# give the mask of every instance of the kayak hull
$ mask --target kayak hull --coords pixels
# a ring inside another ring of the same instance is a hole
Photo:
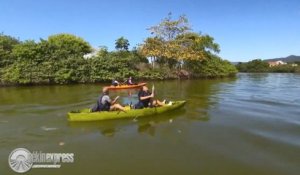
[[[126,110],[126,112],[117,111],[113,111],[107,112],[109,111],[96,112],[92,112],[91,113],[89,109],[85,109],[78,111],[73,111],[68,113],[68,120],[73,122],[88,121],[94,121],[109,120],[114,119],[131,118],[135,118],[149,116],[159,114],[179,108],[185,105],[186,101],[174,101],[172,105],[166,105],[162,107],[145,108],[141,109],[130,109]]]
[[[114,90],[125,89],[134,89],[139,88],[147,84],[145,83],[140,83],[136,85],[126,85],[112,86],[113,85],[109,86],[105,86],[110,90]]]

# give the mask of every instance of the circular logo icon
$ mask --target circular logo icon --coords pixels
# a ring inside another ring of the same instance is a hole
[[[23,148],[18,148],[14,150],[10,153],[8,160],[9,165],[12,170],[18,173],[24,173],[30,170],[33,164],[32,157],[32,155],[27,149]]]

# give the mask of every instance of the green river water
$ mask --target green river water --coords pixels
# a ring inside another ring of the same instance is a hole
[[[74,174],[121,175],[165,175],[169,174],[192,175],[300,175],[300,74],[238,74],[236,78],[213,80],[189,80],[161,81],[149,82],[150,87],[155,84],[158,99],[187,100],[185,107],[171,112],[156,116],[144,118],[84,123],[72,123],[67,121],[66,115],[68,111],[93,106],[104,84],[19,87],[0,87],[0,175],[16,174],[8,165],[9,154],[16,148],[25,148],[31,151],[40,151],[46,153],[74,153],[74,163],[61,163],[61,168],[32,169],[25,174],[39,175],[62,174],[69,175]],[[122,96],[120,103],[136,102],[136,90],[110,92],[111,97],[118,95]]]

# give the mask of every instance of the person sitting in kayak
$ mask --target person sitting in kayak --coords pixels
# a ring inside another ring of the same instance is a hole
[[[149,90],[147,86],[142,86],[142,87],[138,94],[138,98],[139,102],[133,107],[136,109],[141,109],[146,107],[157,106],[164,106],[165,104],[165,102],[162,102],[158,100],[154,100],[153,97],[154,99],[154,87],[152,90],[152,94]]]
[[[106,87],[104,87],[102,91],[102,94],[97,101],[97,104],[93,107],[92,112],[103,111],[109,111],[118,110],[125,111],[125,108],[116,102],[118,100],[119,96],[118,96],[112,101],[110,97],[109,96],[109,89]]]
[[[126,80],[126,84],[129,85],[137,85],[137,83],[135,83],[132,81],[132,77],[131,76]]]
[[[130,77],[124,81],[124,84],[131,85],[136,85],[138,84],[133,82],[131,77]]]
[[[119,86],[120,83],[116,80],[114,78],[112,81],[112,85],[115,86]]]

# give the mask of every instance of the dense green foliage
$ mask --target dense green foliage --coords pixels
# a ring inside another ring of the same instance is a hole
[[[2,34],[0,36],[0,84],[56,84],[79,83],[89,83],[109,81],[113,79],[123,80],[131,76],[136,79],[174,79],[180,77],[184,69],[186,77],[220,77],[229,76],[235,74],[236,70],[234,66],[213,54],[219,52],[219,46],[214,42],[212,37],[191,32],[185,25],[188,20],[184,17],[180,17],[178,21],[171,21],[168,17],[168,21],[164,23],[173,27],[165,31],[160,29],[164,26],[159,29],[155,29],[158,35],[164,36],[164,38],[148,38],[151,47],[147,47],[146,52],[150,53],[150,57],[145,52],[141,52],[141,47],[129,50],[129,41],[123,37],[117,39],[115,43],[116,51],[108,51],[107,47],[103,46],[98,49],[96,53],[89,43],[79,37],[69,34],[58,34],[49,36],[47,39],[41,39],[37,41],[30,40],[22,41],[10,36]],[[155,60],[151,55],[151,53],[156,53],[159,49],[159,53],[155,55]],[[164,48],[165,55],[162,53],[159,47]],[[156,41],[160,40],[165,40],[161,43]],[[149,57],[152,62],[148,61]]]
[[[264,61],[260,59],[256,59],[245,63],[238,63],[236,66],[239,72],[266,72],[285,73],[293,73],[300,72],[300,66],[292,66],[292,64],[279,65],[270,67],[268,63],[269,62]]]
[[[193,77],[204,77],[208,78],[219,77],[223,77],[232,76],[236,74],[237,72],[236,68],[228,61],[222,59],[216,56],[211,56],[210,58],[206,59],[201,62],[194,60],[188,60],[185,65],[190,72],[191,72]]]
[[[287,65],[282,65],[270,67],[268,70],[270,71],[268,72],[281,73],[300,73],[300,66],[293,66],[290,64],[285,64]]]
[[[241,72],[267,72],[269,67],[269,64],[266,62],[260,59],[257,59],[250,61],[246,63],[238,63],[236,66],[237,69]]]
[[[1,33],[0,36],[0,68],[3,67],[7,66],[13,62],[14,57],[12,55],[12,50],[15,45],[19,44],[19,40],[13,37],[6,35],[5,35]]]
[[[83,77],[84,71],[89,71],[85,63],[86,61],[83,57],[84,54],[91,52],[92,49],[88,43],[82,39],[73,35],[67,34],[60,34],[49,36],[48,40],[42,40],[37,43],[33,41],[29,40],[21,42],[13,47],[10,56],[13,58],[11,64],[8,65],[2,68],[0,74],[2,84],[30,84],[53,83],[59,83],[80,82],[86,80]]]

